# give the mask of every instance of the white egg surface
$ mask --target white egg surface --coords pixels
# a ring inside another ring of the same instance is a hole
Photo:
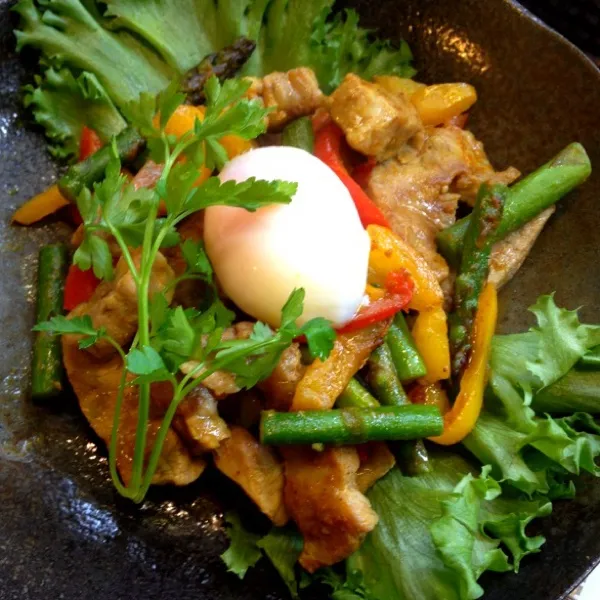
[[[263,147],[236,157],[225,166],[220,175],[222,181],[233,180],[240,182],[252,177],[271,181],[276,179],[297,182],[299,187],[290,204],[266,206],[253,213],[240,208],[217,206],[206,209],[204,231],[206,249],[219,281],[228,297],[246,313],[275,327],[279,325],[281,309],[294,288],[304,288],[306,295],[301,324],[315,317],[326,317],[336,326],[342,325],[353,317],[363,301],[366,285],[370,244],[369,238],[360,221],[351,196],[336,174],[320,160],[304,150],[290,147]]]

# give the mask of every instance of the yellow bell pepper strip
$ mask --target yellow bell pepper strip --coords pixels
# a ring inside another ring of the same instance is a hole
[[[410,98],[425,126],[437,126],[446,122],[471,108],[478,98],[474,87],[465,83],[447,83],[428,86],[416,91]]]
[[[414,291],[407,308],[421,312],[443,304],[443,293],[435,275],[420,254],[404,241],[387,228],[379,225],[368,225],[367,230],[371,240],[371,248],[369,260],[369,284],[384,287],[388,273],[406,270],[409,274],[414,283]]]
[[[450,378],[450,349],[449,345],[447,317],[443,307],[437,306],[419,313],[416,319],[411,332],[417,348],[426,365],[427,373],[423,379],[430,383]]]
[[[494,284],[487,283],[480,296],[477,313],[475,318],[472,338],[473,342],[470,358],[461,380],[459,393],[452,407],[444,416],[444,432],[439,436],[428,438],[432,441],[442,445],[451,445],[462,441],[474,428],[482,408],[484,392],[487,381],[487,369],[491,348],[491,343],[495,330],[497,318],[497,293]]]
[[[428,86],[424,84],[411,79],[388,75],[374,76],[373,80],[377,85],[393,95],[398,95],[402,94],[410,98],[417,92],[422,90]]]
[[[12,218],[12,222],[24,225],[30,225],[41,220],[47,216],[54,213],[61,208],[68,205],[70,203],[60,192],[56,184],[30,199],[15,212]]]

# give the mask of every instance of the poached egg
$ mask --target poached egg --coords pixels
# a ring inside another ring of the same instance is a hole
[[[350,193],[334,172],[324,163],[306,151],[291,147],[262,147],[238,156],[229,162],[220,173],[221,181],[233,180],[240,182],[249,178],[290,181],[298,183],[297,191],[288,205],[270,205],[251,213],[241,208],[221,206],[208,207],[205,212],[204,235],[206,249],[218,279],[226,295],[246,313],[275,327],[280,324],[281,310],[294,288],[305,288],[304,312],[298,322],[302,324],[315,317],[325,317],[338,327],[351,320],[358,310],[364,298],[367,277],[370,240],[360,221]]]

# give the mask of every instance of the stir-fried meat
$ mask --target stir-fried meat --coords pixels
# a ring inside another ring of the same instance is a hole
[[[146,188],[153,189],[164,171],[164,164],[155,162],[151,160],[147,160],[141,168],[136,174],[132,181],[133,187],[137,190],[141,188]]]
[[[422,254],[441,282],[448,276],[448,266],[443,258],[438,254],[435,239],[438,232],[454,223],[459,193],[452,193],[452,185],[458,177],[484,172],[482,159],[486,157],[479,144],[470,132],[452,126],[432,129],[420,152],[410,160],[403,161],[392,159],[374,167],[368,185],[368,194],[382,210],[389,221],[393,230]],[[496,177],[490,166],[489,178]]]
[[[296,388],[291,409],[295,411],[306,410],[324,410],[332,408],[336,400],[347,386],[350,380],[364,365],[373,350],[381,344],[389,326],[389,322],[383,321],[366,328],[337,336],[332,350],[328,358],[324,361],[317,359],[309,366]]]
[[[393,157],[400,153],[405,145],[410,142],[418,148],[423,143],[423,126],[415,108],[408,98],[401,95],[393,95],[380,86],[365,81],[353,74],[347,74],[342,83],[330,96],[329,107],[332,118],[342,129],[350,146],[363,154],[382,160]]]
[[[216,400],[209,390],[200,384],[187,395],[179,405],[171,426],[186,443],[194,455],[201,454],[216,449],[222,441],[230,436],[230,431],[225,422],[218,413]],[[168,383],[158,383],[153,385],[152,392],[153,407],[161,414],[166,413],[172,398],[172,386]]]
[[[247,95],[251,98],[261,98],[265,107],[272,107],[276,109],[268,115],[268,131],[279,131],[289,122],[299,117],[311,114],[324,103],[325,98],[319,87],[318,81],[312,69],[305,67],[301,67],[285,72],[272,72],[261,79],[251,78],[252,83]]]
[[[124,258],[120,258],[117,264],[113,280],[109,281],[103,281],[96,289],[91,299],[77,307],[70,315],[74,316],[89,315],[95,328],[104,327],[109,335],[121,345],[126,345],[133,337],[137,331],[138,321],[137,288]],[[165,293],[169,302],[172,298],[172,290],[167,290],[166,286],[173,280],[174,274],[164,257],[158,253],[152,269],[152,275],[149,288],[149,298],[158,292]],[[105,341],[101,340],[89,349],[90,353],[100,358],[109,356],[115,353],[113,346]],[[141,250],[132,250],[132,257],[135,265],[139,269],[141,258]]]
[[[524,226],[509,235],[504,240],[494,245],[490,261],[490,270],[488,281],[494,283],[498,289],[506,284],[516,273],[523,263],[546,223],[555,210],[553,206],[544,211]]]
[[[63,336],[62,343],[64,364],[71,384],[78,398],[81,410],[96,433],[108,446],[110,442],[119,386],[121,381],[123,369],[122,361],[118,355],[108,360],[99,359],[86,350],[79,350],[77,343],[77,336]],[[168,431],[157,469],[152,480],[153,484],[165,484],[186,485],[197,479],[205,468],[205,462],[191,451],[186,439],[172,427]],[[138,396],[137,388],[133,386],[125,386],[118,431],[117,466],[125,483],[129,482],[131,476],[137,424]],[[153,385],[151,389],[151,409],[147,430],[146,459],[151,451],[164,414],[163,399],[164,391]]]
[[[328,448],[321,452],[301,447],[282,448],[285,467],[285,503],[290,515],[297,525],[304,538],[304,546],[299,559],[300,564],[311,573],[321,567],[334,564],[352,554],[360,545],[366,534],[374,528],[378,519],[368,500],[358,489],[356,476],[360,463],[357,451],[352,447]]]
[[[282,526],[288,521],[288,517],[283,500],[284,477],[281,463],[270,448],[262,445],[245,429],[234,425],[231,429],[231,437],[221,443],[214,453],[215,465],[221,472],[241,486],[248,496],[254,501],[261,511],[271,519],[275,525]]]
[[[362,444],[358,449],[360,460],[360,466],[357,475],[357,487],[363,494],[379,479],[394,467],[396,460],[385,442],[371,442],[366,444]]]
[[[469,165],[469,170],[460,174],[452,186],[452,190],[460,194],[462,200],[471,205],[475,203],[478,191],[482,183],[494,184],[498,183],[509,185],[520,176],[520,172],[514,167],[509,167],[504,171],[496,172],[492,166],[486,154],[482,143],[475,138],[472,133],[468,131],[464,131],[463,140],[463,151]]]
[[[301,360],[301,352],[298,344],[294,343],[284,351],[278,364],[268,378],[259,384],[259,387],[264,394],[267,408],[282,411],[288,411],[291,406],[297,385],[302,378],[306,369]]]
[[[237,385],[235,375],[229,372],[223,371],[216,371],[203,380],[203,385],[207,388],[219,399],[232,394],[239,392],[241,388]],[[237,339],[248,339],[254,326],[252,322],[238,322],[224,331],[221,339],[225,341]],[[182,373],[188,374],[194,370],[198,365],[198,361],[188,361],[181,365],[180,369]],[[200,370],[195,376],[200,376],[204,371]]]

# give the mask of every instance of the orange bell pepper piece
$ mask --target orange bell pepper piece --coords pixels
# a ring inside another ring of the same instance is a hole
[[[480,295],[478,308],[474,323],[473,336],[473,345],[469,362],[460,382],[460,391],[452,407],[444,416],[444,431],[441,435],[428,439],[442,445],[451,445],[460,442],[472,431],[475,426],[483,405],[484,390],[487,383],[487,369],[491,348],[492,339],[494,334],[497,320],[497,294],[495,285],[488,283]]]
[[[203,120],[205,115],[206,110],[204,106],[180,105],[169,119],[165,128],[165,132],[169,135],[173,135],[179,138],[188,132],[193,129],[196,119]],[[251,149],[254,147],[253,142],[236,135],[228,135],[223,137],[219,140],[221,144],[225,149],[230,159]]]
[[[420,312],[416,319],[411,332],[416,346],[423,359],[427,369],[427,373],[423,379],[429,383],[450,378],[450,350],[449,346],[447,318],[445,311],[440,305],[431,309]]]
[[[39,221],[70,203],[60,192],[56,183],[46,190],[35,196],[29,200],[16,211],[13,216],[12,221],[22,225],[30,225]]]

